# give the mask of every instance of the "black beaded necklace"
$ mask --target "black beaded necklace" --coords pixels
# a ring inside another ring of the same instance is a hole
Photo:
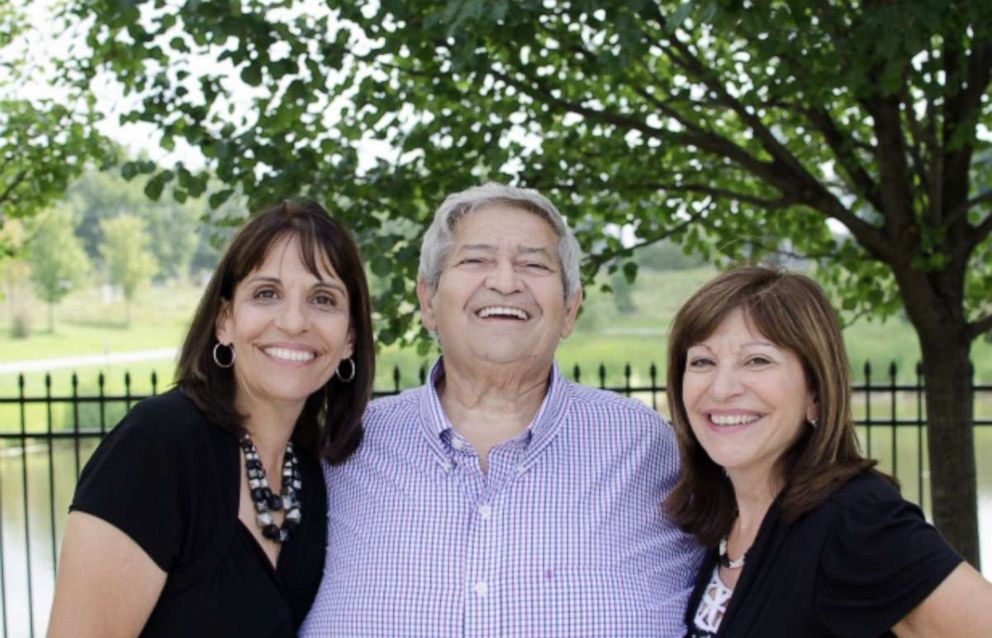
[[[241,440],[241,448],[244,454],[246,471],[250,495],[256,511],[256,521],[261,529],[263,537],[278,543],[284,543],[301,520],[301,505],[298,494],[302,486],[302,480],[292,442],[288,443],[285,451],[282,472],[282,487],[280,495],[275,495],[270,488],[265,472],[257,451],[249,434],[245,433]],[[274,523],[272,513],[285,509],[286,513],[281,528]]]

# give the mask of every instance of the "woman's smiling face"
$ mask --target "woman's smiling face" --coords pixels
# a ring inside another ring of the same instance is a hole
[[[327,383],[343,359],[352,355],[348,290],[325,259],[317,274],[309,270],[300,255],[299,239],[289,236],[273,244],[262,263],[237,284],[232,300],[225,306],[217,320],[216,337],[222,343],[231,345],[235,351],[234,372],[237,385],[235,402],[239,409],[250,414],[254,405],[266,403],[278,409],[300,410],[307,397]]]
[[[731,478],[746,478],[747,482],[766,481],[771,485],[778,485],[781,477],[774,475],[776,463],[797,438],[801,430],[815,415],[815,402],[798,356],[790,350],[779,347],[752,327],[741,310],[735,310],[726,317],[711,335],[687,349],[682,395],[693,433],[712,460],[726,469]]]

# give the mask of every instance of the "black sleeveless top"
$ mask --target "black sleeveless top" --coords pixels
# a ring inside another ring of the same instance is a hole
[[[240,450],[235,435],[211,424],[187,397],[176,389],[138,403],[105,438],[83,470],[70,509],[100,517],[129,535],[167,575],[165,586],[140,636],[145,637],[213,637],[223,635],[266,638],[295,636],[313,600],[321,579],[326,537],[326,497],[319,461],[300,452],[302,521],[280,551],[275,570],[254,537],[238,518],[240,487]]]

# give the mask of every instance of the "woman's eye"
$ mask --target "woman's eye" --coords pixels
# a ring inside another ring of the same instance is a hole
[[[707,367],[713,364],[712,360],[708,358],[702,357],[693,357],[688,360],[688,367],[693,368],[700,368]]]
[[[544,271],[548,271],[551,269],[547,265],[542,263],[533,262],[525,264],[525,268],[532,270]]]
[[[268,288],[264,288],[256,291],[253,296],[256,299],[267,300],[276,298],[276,291],[272,289]]]
[[[319,294],[314,297],[314,302],[319,305],[330,306],[337,306],[338,302],[336,296],[328,294]]]
[[[483,263],[483,259],[478,257],[466,257],[459,261],[459,265],[466,264],[478,264]]]
[[[761,356],[755,356],[748,359],[748,363],[752,365],[759,366],[770,364],[772,362],[767,357]]]

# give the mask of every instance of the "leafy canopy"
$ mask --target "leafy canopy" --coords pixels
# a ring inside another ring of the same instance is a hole
[[[124,174],[150,173],[146,192],[155,198],[169,182],[180,199],[205,191],[209,169],[228,185],[210,196],[215,206],[241,189],[255,206],[295,194],[319,198],[354,229],[378,283],[376,306],[387,321],[380,335],[385,344],[412,333],[409,311],[418,240],[434,206],[449,192],[491,178],[543,189],[566,211],[588,254],[587,277],[603,266],[635,275],[631,249],[606,230],[628,225],[641,246],[668,238],[709,259],[724,261],[775,253],[812,258],[847,310],[885,315],[902,307],[907,287],[950,288],[975,335],[990,327],[992,288],[990,233],[988,64],[992,5],[965,1],[856,2],[844,4],[769,0],[692,2],[493,0],[385,0],[360,3],[329,0],[320,9],[287,0],[171,4],[106,0],[70,0],[68,18],[90,20],[87,44],[93,54],[67,59],[63,77],[81,84],[108,71],[138,100],[121,119],[155,123],[167,149],[182,139],[205,153],[208,167],[199,172],[182,163],[161,172],[147,161],[127,165]],[[359,153],[372,142],[390,150],[363,166]]]

